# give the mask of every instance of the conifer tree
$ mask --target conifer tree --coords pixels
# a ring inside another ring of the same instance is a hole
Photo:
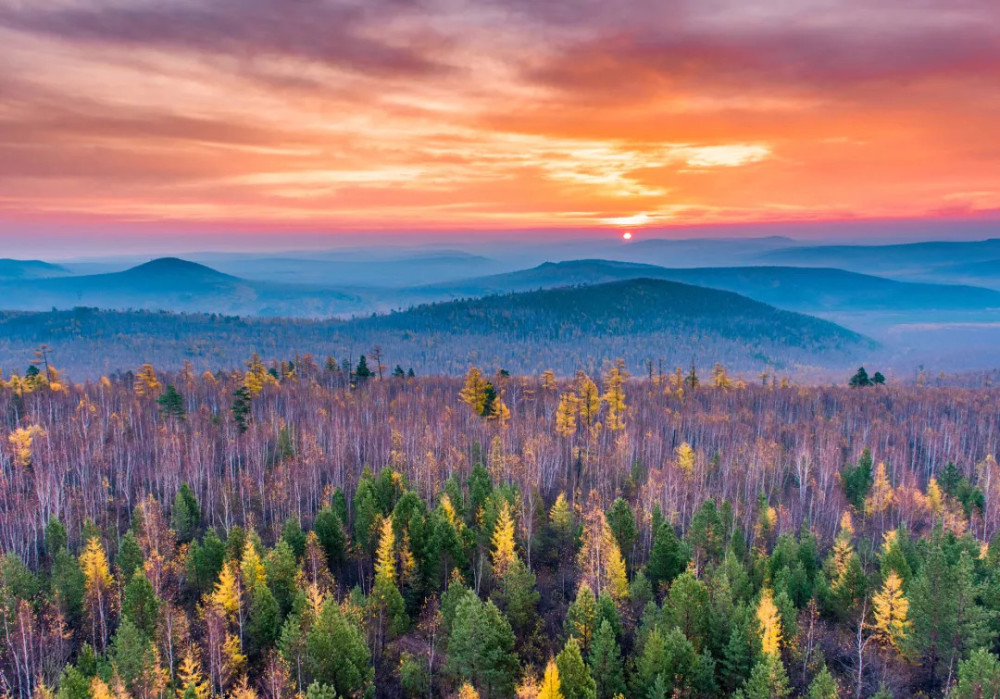
[[[983,699],[1000,696],[1000,660],[986,649],[982,648],[972,652],[968,659],[964,660],[958,667],[958,682],[952,695],[958,699]]]
[[[621,651],[615,634],[609,621],[605,619],[601,621],[600,625],[593,635],[588,656],[588,666],[596,685],[596,695],[598,699],[611,699],[616,695],[625,691],[623,668],[623,661],[621,657]]]
[[[514,522],[511,515],[509,503],[504,499],[501,504],[491,539],[493,549],[492,553],[493,573],[498,580],[502,580],[505,576],[507,571],[517,558],[515,547]]]
[[[177,699],[207,699],[211,694],[209,683],[204,677],[194,647],[188,646],[178,668],[177,676],[178,682]]]
[[[891,571],[885,581],[882,588],[873,598],[873,604],[876,627],[886,641],[898,650],[902,648],[903,643],[911,627],[908,617],[909,602],[903,594],[902,581],[895,571]]]
[[[574,391],[570,390],[563,394],[560,398],[556,413],[556,433],[560,436],[567,439],[576,434],[577,428],[577,415],[579,408],[579,400]]]
[[[602,398],[608,405],[606,424],[608,430],[612,432],[620,431],[625,428],[624,415],[626,408],[625,401],[624,384],[629,375],[625,368],[624,360],[618,359],[605,378],[606,391]]]
[[[570,637],[564,648],[556,657],[556,661],[562,694],[567,699],[596,699],[596,684],[583,660],[579,645],[574,637]]]
[[[555,662],[551,657],[547,664],[542,680],[541,685],[538,690],[537,699],[565,699],[561,691],[561,686],[558,667]]]
[[[762,658],[754,667],[745,685],[736,695],[737,699],[783,699],[791,694],[787,674],[779,656],[775,654],[765,654]]]
[[[772,590],[766,587],[762,590],[756,613],[759,626],[762,653],[766,656],[779,656],[782,637],[782,627],[778,609],[775,604]]]
[[[407,625],[405,603],[397,586],[395,535],[391,519],[386,518],[382,522],[375,567],[375,576],[372,594],[372,601],[375,606],[377,621],[376,649],[380,651],[386,630],[393,634],[401,633]]]
[[[647,570],[647,575],[655,590],[663,585],[668,585],[686,569],[689,556],[687,549],[677,536],[672,525],[666,521],[662,521],[656,530]]]
[[[112,580],[104,548],[96,537],[91,537],[79,559],[80,567],[84,576],[86,605],[91,629],[91,644],[96,648],[105,649],[110,625],[110,608],[112,588]]]
[[[617,602],[623,601],[629,592],[624,560],[618,545],[594,494],[588,505],[589,510],[585,518],[582,545],[577,557],[577,562],[581,572],[581,578],[587,582],[596,595],[607,593]]]
[[[807,694],[808,699],[838,699],[840,693],[838,684],[836,680],[829,671],[825,664],[816,675],[808,687]]]

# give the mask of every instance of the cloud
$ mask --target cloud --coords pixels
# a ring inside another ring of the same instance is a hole
[[[1000,153],[992,136],[1000,111],[995,75],[1000,71],[1000,5],[992,0],[661,0],[542,2],[523,0],[137,0],[0,0],[0,180],[7,217],[69,215],[135,220],[295,222],[316,226],[444,226],[601,225],[643,214],[651,221],[726,221],[910,215],[994,206],[1000,186]]]

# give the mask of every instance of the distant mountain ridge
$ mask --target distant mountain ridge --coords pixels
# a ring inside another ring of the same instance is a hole
[[[1000,308],[1000,291],[968,286],[904,282],[832,268],[762,267],[728,267],[673,269],[648,264],[603,260],[580,260],[563,262],[549,262],[527,270],[420,287],[413,291],[456,297],[471,297],[494,293],[593,284],[619,280],[640,278],[663,279],[733,292],[779,307],[809,312],[828,311],[879,310],[905,311],[929,309],[973,309]]]
[[[58,265],[38,260],[20,260],[8,258],[0,258],[0,280],[28,279],[59,276],[70,273],[67,269]]]
[[[336,289],[253,281],[226,274],[204,265],[177,258],[159,258],[119,272],[21,280],[0,280],[0,298],[15,302],[12,310],[70,309],[78,306],[117,310],[136,309],[218,313],[238,315],[266,315],[300,317],[326,316],[360,310],[360,298]]]
[[[938,277],[945,279],[960,279],[961,275],[953,272],[952,267],[994,259],[1000,259],[1000,237],[976,241],[938,241],[875,245],[830,245],[789,247],[761,252],[755,259],[759,263],[819,267],[833,267],[855,271],[870,272],[908,278],[928,279]]]

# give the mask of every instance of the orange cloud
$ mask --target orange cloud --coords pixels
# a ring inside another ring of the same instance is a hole
[[[1000,149],[993,134],[1000,111],[1000,5],[990,0],[851,0],[834,4],[818,0],[702,1],[599,3],[534,3],[523,0],[401,2],[397,0],[203,0],[58,2],[0,4],[0,220],[132,222],[200,226],[405,229],[601,226],[621,221],[666,224],[968,215],[1000,208]]]

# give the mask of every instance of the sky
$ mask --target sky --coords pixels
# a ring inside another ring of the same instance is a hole
[[[1000,3],[995,0],[99,0],[0,0],[0,241],[25,247],[35,241],[99,249],[138,239],[258,241],[368,232],[389,235],[517,230],[587,231],[859,220],[1000,221]]]

